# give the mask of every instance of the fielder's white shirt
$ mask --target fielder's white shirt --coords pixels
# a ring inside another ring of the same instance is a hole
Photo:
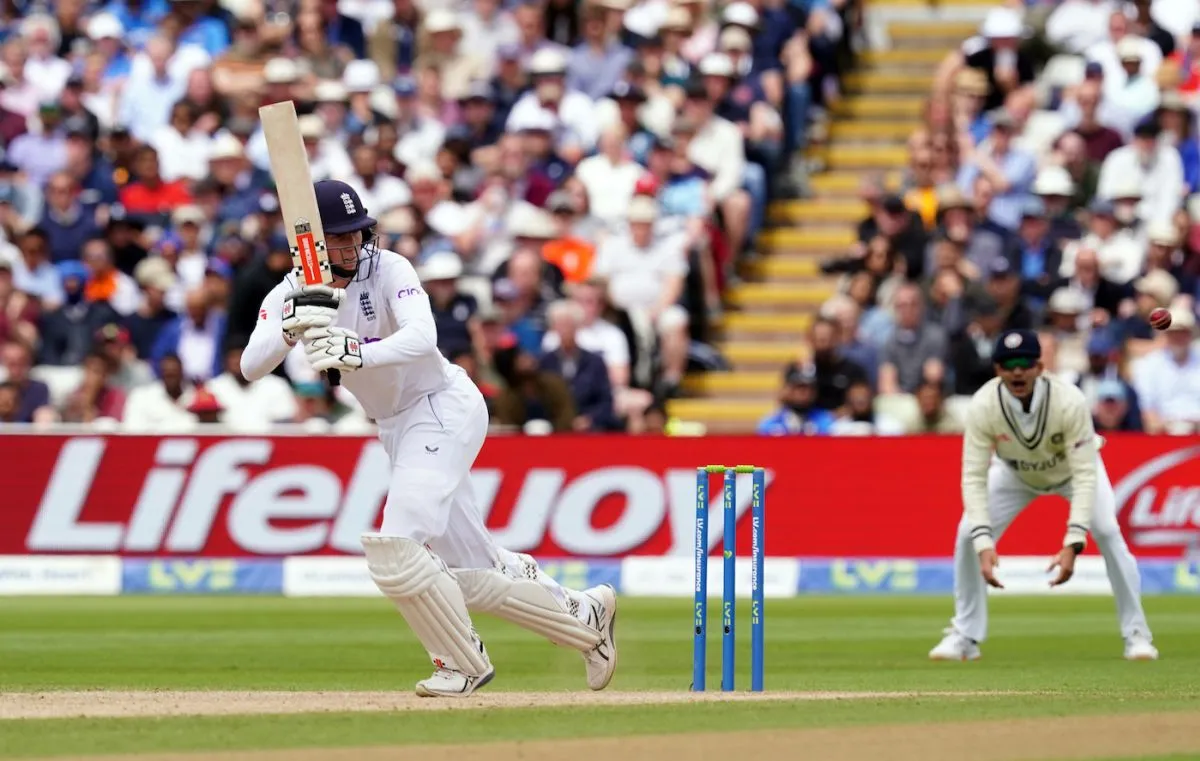
[[[988,471],[994,456],[1012,470],[1017,477],[1034,491],[1048,494],[1070,484],[1071,501],[1065,545],[1084,540],[1090,525],[1097,479],[1097,452],[1102,442],[1098,440],[1085,396],[1078,388],[1056,377],[1043,375],[1036,380],[1030,410],[1026,413],[1021,404],[1003,385],[999,377],[990,380],[974,394],[967,413],[962,456],[962,498],[976,552],[994,546],[988,510]]]
[[[367,280],[348,283],[334,326],[354,330],[361,339],[362,369],[342,373],[342,385],[356,397],[369,418],[379,420],[392,417],[429,395],[447,388],[451,383],[453,367],[438,350],[435,324],[428,298],[412,265],[399,254],[384,250],[379,253]],[[294,275],[290,273],[264,299],[258,321],[242,357],[242,372],[247,379],[254,381],[271,372],[292,349],[282,337],[282,308],[287,294],[299,287]]]

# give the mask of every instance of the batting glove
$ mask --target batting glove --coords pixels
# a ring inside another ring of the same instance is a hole
[[[322,285],[312,285],[291,291],[284,299],[282,315],[282,326],[284,339],[290,345],[295,345],[308,330],[318,328],[326,328],[333,324],[337,316],[337,309],[345,297],[345,290]]]
[[[314,328],[305,332],[306,355],[314,370],[319,371],[337,370],[344,372],[353,371],[363,366],[359,336],[352,329],[336,328]]]

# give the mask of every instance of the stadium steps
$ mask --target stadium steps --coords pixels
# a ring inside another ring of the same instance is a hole
[[[807,151],[824,169],[809,179],[810,196],[800,200],[774,202],[768,213],[768,228],[759,239],[760,257],[740,271],[741,281],[729,287],[725,311],[714,321],[719,347],[733,369],[728,372],[690,375],[684,382],[686,397],[669,402],[668,413],[679,421],[701,423],[707,433],[752,433],[758,421],[776,408],[783,366],[808,358],[807,333],[821,304],[835,292],[837,280],[820,275],[820,261],[844,253],[856,239],[856,225],[866,214],[857,194],[865,176],[882,173],[888,186],[896,187],[907,160],[906,140],[918,124],[937,66],[947,53],[978,30],[978,15],[994,4],[993,0],[954,0],[953,5],[939,6],[923,0],[868,0],[868,22],[878,25],[890,47],[866,52],[845,80],[845,95],[831,108],[831,120],[824,140]],[[873,23],[871,12],[882,14]]]

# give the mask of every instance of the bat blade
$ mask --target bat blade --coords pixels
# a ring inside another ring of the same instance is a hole
[[[308,285],[330,285],[333,280],[324,233],[317,205],[308,158],[301,133],[294,103],[288,100],[259,107],[259,113],[279,202],[284,222],[296,277]],[[340,381],[340,373],[330,370],[327,375],[331,384],[336,386]]]

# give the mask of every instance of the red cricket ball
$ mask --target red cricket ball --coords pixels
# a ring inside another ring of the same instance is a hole
[[[1149,322],[1152,327],[1157,330],[1165,330],[1170,327],[1172,320],[1169,310],[1165,308],[1156,308],[1149,314]]]

